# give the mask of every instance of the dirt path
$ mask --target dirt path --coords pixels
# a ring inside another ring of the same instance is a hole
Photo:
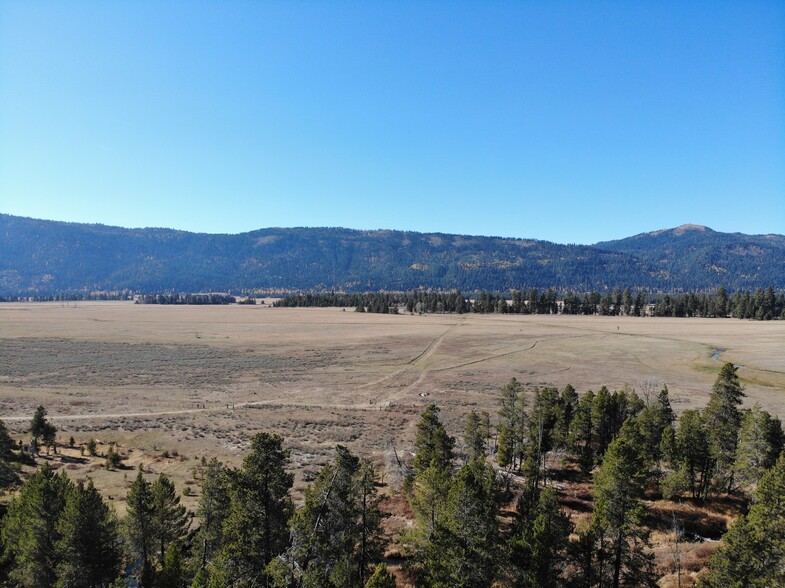
[[[328,409],[369,410],[378,410],[382,407],[390,405],[393,399],[390,398],[383,402],[374,404],[317,404],[305,403],[300,405],[283,403],[276,400],[246,402],[230,404],[231,408],[224,405],[211,407],[160,411],[120,413],[75,414],[65,415],[59,414],[46,416],[52,421],[158,417],[183,415],[236,410],[244,408],[269,405],[280,406],[303,406]],[[450,325],[444,332],[430,341],[423,351],[406,363],[403,367],[384,377],[356,387],[355,391],[378,385],[396,378],[411,369],[421,364],[434,354],[445,338],[466,320],[462,319]],[[32,417],[28,416],[7,416],[0,419],[9,422],[19,422],[28,420]],[[416,382],[404,389],[409,390],[421,382],[426,372],[423,372]]]
[[[404,366],[392,373],[386,376],[376,380],[358,386],[353,390],[359,390],[374,386],[379,385],[399,377],[410,369],[421,364],[433,355],[447,335],[465,322],[465,319],[461,319],[457,322],[452,324],[442,333],[429,342],[423,351],[413,358],[408,361]]]
[[[71,414],[67,415],[58,414],[54,415],[47,415],[47,420],[56,421],[101,419],[134,418],[172,416],[178,416],[190,414],[217,412],[231,412],[246,408],[261,406],[290,407],[302,407],[326,409],[359,410],[376,410],[389,405],[388,403],[376,404],[321,404],[305,403],[301,404],[287,403],[275,400],[255,401],[230,404],[228,408],[224,405],[212,407],[163,411],[120,413]],[[0,420],[7,422],[15,422],[28,421],[32,418],[28,416],[16,416],[0,417]]]
[[[524,348],[485,357],[441,368],[436,368],[430,371],[439,372],[446,371],[463,367],[507,356],[512,355],[533,349],[538,343],[542,342],[542,340],[536,340],[529,346]]]
[[[408,362],[409,365],[416,365],[428,359],[436,350],[441,344],[444,339],[447,335],[465,322],[465,319],[462,319],[453,324],[439,336],[432,340],[426,348],[417,356]]]

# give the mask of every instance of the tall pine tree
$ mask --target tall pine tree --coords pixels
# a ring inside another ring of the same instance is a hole
[[[174,545],[177,550],[181,549],[181,544],[188,532],[189,520],[185,507],[180,504],[180,499],[176,492],[173,482],[164,474],[160,474],[158,478],[153,483],[150,489],[152,497],[152,536],[156,547],[158,563],[163,570],[166,553],[170,546]]]
[[[601,577],[602,584],[618,588],[622,585],[639,586],[654,585],[651,560],[644,552],[647,542],[647,533],[642,525],[646,510],[641,500],[647,477],[646,461],[642,453],[643,439],[633,418],[629,418],[624,424],[620,433],[609,445],[602,466],[595,479],[595,517],[594,522],[598,536],[606,539],[600,543]]]
[[[153,495],[152,495],[150,482],[144,479],[141,467],[136,478],[130,487],[127,496],[127,511],[124,524],[131,552],[135,562],[136,575],[142,588],[152,588],[155,577],[155,570],[153,562],[156,547],[155,540]]]
[[[48,464],[44,464],[23,486],[20,492],[11,502],[2,530],[6,552],[13,562],[11,578],[17,585],[33,588],[42,588],[54,585],[57,577],[56,567],[58,562],[56,546],[60,540],[61,534],[57,524],[66,503],[66,495],[71,485],[65,474],[57,475]]]
[[[711,395],[704,412],[704,418],[709,438],[709,450],[711,461],[711,474],[716,480],[718,488],[730,493],[734,483],[734,471],[733,466],[735,459],[739,432],[741,424],[741,414],[739,408],[745,395],[737,373],[737,368],[731,363],[725,363],[722,368],[718,377],[713,386]]]
[[[557,586],[567,558],[566,554],[572,527],[569,518],[559,507],[555,491],[550,487],[538,492],[539,496],[534,504],[529,500],[519,500],[515,524],[509,541],[510,561],[514,571],[514,586],[521,588],[548,588]]]
[[[223,547],[218,561],[213,569],[222,573],[226,583],[237,587],[270,585],[270,579],[266,568],[274,558],[286,550],[289,543],[289,531],[288,522],[293,512],[293,506],[290,494],[294,476],[286,471],[289,461],[289,452],[283,448],[283,439],[278,435],[266,433],[257,433],[252,440],[250,453],[243,459],[243,467],[236,473],[231,496],[231,508],[223,528]]]
[[[89,588],[109,585],[119,575],[122,552],[118,540],[118,523],[115,513],[106,503],[90,481],[87,485],[80,483],[69,488],[66,494],[65,505],[57,524],[59,536],[55,546],[59,562],[56,569],[59,585],[77,588]]]
[[[372,467],[350,453],[345,447],[338,445],[334,462],[325,466],[314,483],[306,490],[304,507],[297,512],[292,522],[293,544],[293,575],[303,588],[361,588],[370,574],[370,565],[380,559],[380,517]]]
[[[201,494],[197,511],[197,515],[200,525],[193,542],[194,548],[194,569],[204,571],[223,547],[223,527],[229,513],[230,503],[231,477],[225,466],[216,458],[212,458],[207,465],[201,487]]]

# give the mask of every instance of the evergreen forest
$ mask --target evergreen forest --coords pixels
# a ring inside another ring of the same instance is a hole
[[[595,315],[606,316],[706,317],[768,320],[785,318],[785,293],[776,293],[772,287],[751,291],[737,291],[730,295],[722,287],[715,293],[647,294],[643,291],[617,287],[602,294],[596,290],[582,295],[574,291],[558,292],[552,289],[540,292],[535,288],[524,291],[514,290],[509,296],[485,291],[477,292],[469,299],[459,290],[450,292],[418,291],[407,293],[313,293],[287,296],[272,303],[277,307],[335,307],[354,308],[356,312],[386,313],[466,313]]]
[[[541,240],[385,230],[362,231],[337,228],[268,228],[241,234],[203,234],[159,228],[129,229],[99,225],[46,221],[0,214],[0,297],[115,295],[123,291],[135,294],[190,292],[218,292],[229,293],[318,291],[408,291],[420,289],[506,292],[525,288],[604,292],[616,284],[652,292],[715,291],[721,287],[730,292],[770,287],[785,291],[785,236],[717,232],[706,227],[690,225],[592,245],[559,244]]]

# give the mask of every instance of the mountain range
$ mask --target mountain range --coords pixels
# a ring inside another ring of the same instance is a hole
[[[591,291],[618,286],[663,291],[711,290],[723,286],[729,291],[770,286],[785,290],[785,236],[717,232],[700,225],[687,225],[589,245],[567,245],[538,240],[385,230],[362,231],[339,228],[267,228],[240,234],[206,234],[158,228],[129,229],[104,225],[57,222],[0,214],[0,295],[50,295],[59,293],[130,290],[141,293],[164,292],[215,292],[323,290],[362,291],[399,291],[421,288],[501,291],[528,288]]]

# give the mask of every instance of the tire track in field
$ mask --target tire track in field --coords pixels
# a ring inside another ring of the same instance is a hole
[[[436,368],[429,371],[438,372],[447,371],[487,361],[520,353],[533,349],[537,344],[543,341],[539,339],[534,341],[530,346],[524,348],[485,357],[441,368]]]
[[[376,380],[355,387],[354,390],[359,390],[384,383],[400,376],[410,369],[422,363],[433,355],[447,335],[465,322],[465,318],[451,325],[442,333],[430,341],[423,351],[407,362],[403,367],[388,375]]]
[[[429,370],[424,370],[417,379],[411,384],[407,386],[398,392],[392,395],[387,398],[387,402],[389,403],[405,397],[406,393],[414,389],[420,385],[425,380],[426,376],[429,372]]]
[[[465,318],[453,324],[439,336],[433,339],[425,349],[417,356],[408,362],[409,365],[415,365],[429,358],[441,344],[445,337],[452,331],[465,322]]]
[[[532,349],[540,343],[547,341],[553,341],[565,339],[571,339],[589,337],[593,335],[569,335],[571,336],[556,337],[552,337],[544,339],[537,339],[532,344],[527,347],[492,355],[477,359],[441,368],[436,368],[429,371],[440,372],[458,368],[483,362],[524,352]]]
[[[385,402],[389,403],[393,399],[388,399],[383,402],[370,405],[364,403],[352,404],[294,404],[273,400],[231,403],[232,407],[228,409],[224,404],[212,407],[142,412],[116,413],[72,414],[68,415],[58,414],[47,415],[48,420],[56,421],[102,419],[139,418],[150,418],[227,411],[266,405],[333,409],[366,410],[378,410]],[[377,385],[393,379],[422,363],[433,355],[446,337],[455,329],[464,323],[466,319],[462,319],[452,324],[442,333],[429,342],[423,351],[406,363],[403,367],[389,375],[374,381],[359,386],[353,389],[358,390]],[[0,417],[3,421],[14,422],[27,421],[32,417],[27,416],[10,416]],[[424,378],[428,371],[423,371],[416,382],[404,388],[408,390],[419,384]]]
[[[306,403],[300,404],[283,402],[279,400],[267,400],[236,403],[229,403],[233,408],[227,408],[225,404],[219,406],[191,409],[182,409],[163,411],[120,413],[99,413],[61,414],[47,414],[47,420],[58,421],[76,420],[138,418],[176,416],[204,413],[219,412],[232,412],[245,408],[251,408],[265,406],[303,408],[335,409],[377,411],[384,404],[320,404]],[[12,422],[29,421],[32,417],[28,416],[10,416],[0,417],[1,421]]]
[[[539,339],[534,341],[530,346],[520,349],[501,353],[440,368],[426,369],[420,375],[417,380],[394,395],[388,398],[388,401],[393,401],[403,397],[409,392],[413,390],[421,384],[429,373],[442,372],[461,368],[465,366],[472,365],[498,358],[524,352],[532,349],[543,340]]]

